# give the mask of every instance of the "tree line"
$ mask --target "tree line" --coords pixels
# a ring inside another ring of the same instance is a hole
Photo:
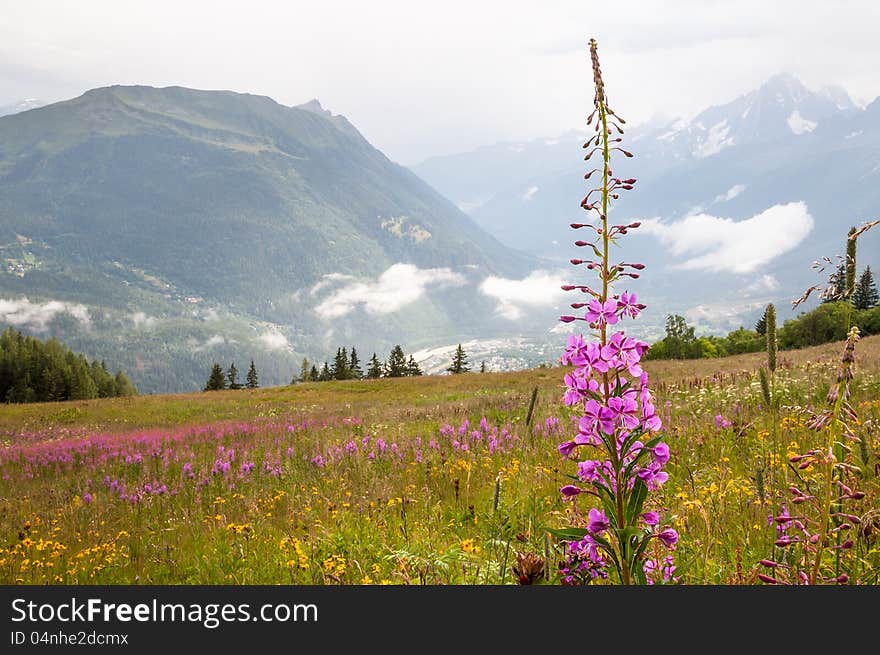
[[[344,347],[338,348],[332,362],[325,361],[321,367],[304,357],[299,375],[293,378],[292,383],[303,382],[321,382],[335,380],[346,380],[392,378],[415,376],[424,375],[413,355],[407,356],[400,345],[395,345],[386,360],[380,360],[375,351],[366,363],[366,369],[364,369],[356,349],[353,345],[349,354],[348,349]]]
[[[236,390],[245,388],[250,389],[255,389],[259,387],[259,377],[253,360],[251,360],[250,366],[246,376],[244,385],[238,382],[238,370],[233,361],[225,373],[219,363],[213,363],[212,368],[203,391],[211,391],[228,389],[232,390]]]
[[[291,384],[306,382],[322,382],[336,380],[354,380],[422,376],[423,372],[412,354],[407,355],[400,345],[395,345],[386,359],[381,361],[375,351],[364,367],[355,347],[339,347],[332,361],[324,361],[320,368],[306,358],[303,359],[299,374],[292,377]],[[244,385],[238,382],[238,370],[233,361],[225,372],[219,363],[213,363],[208,379],[203,390],[208,391],[231,389],[255,389],[259,387],[259,378],[253,359],[250,364]],[[467,373],[471,370],[465,350],[460,343],[454,352],[450,366],[446,370],[453,374]],[[483,362],[479,371],[486,372],[485,362]]]
[[[822,303],[814,309],[787,321],[778,330],[777,340],[780,349],[797,349],[845,339],[848,325],[858,326],[862,335],[880,334],[880,307],[876,301],[866,309],[858,309],[854,303],[839,300]],[[686,319],[679,315],[669,315],[666,320],[665,337],[652,344],[647,354],[646,359],[688,359],[720,357],[744,353],[761,351],[765,347],[766,311],[759,319],[752,330],[741,327],[725,336],[696,336],[694,327],[687,324]]]
[[[90,364],[84,355],[75,353],[55,339],[45,341],[25,335],[10,326],[0,336],[0,399],[8,403],[21,403],[88,399],[137,395],[137,390],[124,373],[120,370],[115,375],[110,372],[103,361],[93,360]]]
[[[325,361],[320,368],[304,357],[299,375],[294,377],[291,383],[306,382],[318,382],[339,380],[393,378],[415,376],[422,376],[423,372],[411,353],[408,357],[400,345],[395,345],[386,359],[380,360],[375,352],[368,361],[366,369],[362,368],[356,348],[352,345],[350,355],[346,347],[338,348],[332,362]],[[468,362],[468,356],[460,343],[456,349],[450,365],[446,370],[453,374],[468,373],[471,369]],[[485,372],[485,362],[481,367],[481,372]]]

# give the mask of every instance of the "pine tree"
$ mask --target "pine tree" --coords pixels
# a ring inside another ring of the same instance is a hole
[[[331,379],[342,380],[348,379],[349,375],[347,350],[344,348],[339,348],[335,356],[333,364],[330,370]]]
[[[310,364],[308,358],[303,358],[300,374],[299,381],[304,382],[308,382],[310,379]],[[292,383],[296,381],[295,377]]]
[[[226,388],[226,380],[221,367],[218,363],[214,363],[208,380],[204,388],[205,391],[222,390]]]
[[[832,290],[832,296],[823,299],[822,303],[835,302],[843,299],[846,291],[846,267],[844,263],[840,263],[836,270],[829,277],[829,285]]]
[[[352,346],[348,368],[349,372],[349,377],[353,379],[361,379],[365,376],[361,368],[359,359],[355,347]]]
[[[485,373],[487,370],[485,361],[482,361],[481,364],[480,371],[481,373]]]
[[[410,376],[420,376],[423,374],[420,368],[413,355],[410,355],[407,364],[406,371],[405,375]]]
[[[452,360],[451,366],[447,368],[447,371],[453,374],[460,374],[469,372],[470,368],[467,360],[467,356],[461,344],[458,344]]]
[[[320,373],[318,376],[318,381],[324,382],[332,380],[333,376],[327,362],[325,361],[322,368]]]
[[[400,345],[395,345],[390,354],[385,367],[385,377],[389,377],[393,378],[398,377],[402,377],[406,375],[407,365],[406,357],[403,350]]]
[[[242,385],[236,382],[238,372],[235,366],[234,362],[232,362],[227,372],[228,388],[234,390],[241,389]]]
[[[255,389],[259,387],[258,376],[255,366],[254,362],[252,359],[250,365],[246,378],[246,388],[251,389]]]
[[[366,376],[369,379],[379,379],[382,375],[382,370],[383,366],[381,362],[377,359],[377,354],[374,352],[369,362],[369,365]]]
[[[314,382],[319,381],[319,374],[318,370],[315,365],[312,365],[309,372],[307,381]]]
[[[853,295],[852,300],[855,309],[860,310],[865,310],[870,309],[876,306],[880,303],[880,298],[870,266],[868,266],[860,276]]]
[[[766,332],[767,322],[767,314],[765,308],[765,311],[758,320],[755,325],[754,329],[757,334],[761,336],[764,336]]]

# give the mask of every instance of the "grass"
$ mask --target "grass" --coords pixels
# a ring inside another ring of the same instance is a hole
[[[550,368],[516,372],[301,385],[244,391],[154,396],[4,407],[0,417],[0,583],[318,583],[322,584],[419,583],[513,583],[510,568],[518,551],[548,556],[547,571],[554,571],[560,554],[544,529],[568,524],[567,513],[589,507],[562,501],[558,490],[573,467],[560,459],[555,446],[572,432],[568,410],[559,402],[563,369]],[[791,473],[784,460],[769,459],[770,414],[762,408],[757,373],[764,355],[752,354],[723,359],[646,362],[672,454],[669,482],[651,500],[682,534],[675,556],[681,583],[755,583],[759,559],[774,556],[775,527],[766,522],[784,500],[782,489],[769,488],[771,467],[780,480]],[[777,427],[784,449],[796,453],[822,443],[825,435],[806,429],[805,407],[821,407],[843,345],[830,345],[781,353],[777,384],[783,406]],[[853,403],[859,413],[859,432],[870,437],[868,462],[854,449],[866,498],[859,506],[870,526],[880,494],[877,472],[880,443],[880,336],[859,342]],[[846,566],[853,582],[878,583],[880,565],[876,530],[860,529]],[[532,388],[539,389],[533,424],[524,425]],[[730,428],[715,428],[718,413],[731,422]],[[798,472],[809,490],[812,471]]]

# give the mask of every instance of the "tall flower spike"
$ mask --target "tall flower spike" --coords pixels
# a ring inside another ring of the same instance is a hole
[[[561,574],[564,584],[585,583],[597,578],[616,580],[623,584],[673,581],[675,568],[671,558],[659,555],[660,549],[674,550],[679,537],[673,529],[661,526],[656,511],[642,512],[649,495],[669,478],[664,470],[671,453],[659,434],[661,426],[648,385],[648,377],[639,364],[649,345],[617,331],[610,334],[609,327],[638,316],[645,307],[632,292],[612,293],[613,284],[621,279],[637,277],[645,265],[634,262],[612,263],[609,258],[609,245],[640,224],[635,222],[608,227],[609,202],[635,186],[636,179],[615,177],[610,166],[613,152],[621,152],[626,158],[633,155],[616,144],[621,138],[611,138],[612,126],[620,135],[625,121],[609,108],[595,40],[590,39],[590,53],[595,91],[593,111],[587,121],[597,133],[584,145],[602,156],[602,166],[584,176],[588,180],[596,171],[602,174],[600,185],[588,191],[581,204],[584,210],[595,213],[591,223],[571,223],[573,230],[588,226],[596,233],[592,241],[576,240],[576,247],[590,246],[596,260],[571,259],[572,264],[594,272],[602,285],[595,290],[582,284],[563,285],[563,291],[581,290],[593,296],[588,302],[573,302],[571,308],[587,310],[581,315],[560,317],[565,324],[582,319],[594,329],[595,340],[588,341],[581,335],[570,335],[561,362],[575,366],[565,377],[564,403],[579,410],[578,435],[558,447],[564,457],[579,459],[584,448],[586,458],[577,463],[576,484],[566,484],[559,492],[574,504],[584,499],[597,499],[601,506],[590,508],[585,519],[582,512],[573,512],[579,523],[559,534],[569,540],[574,533],[581,537],[567,543],[567,558]]]

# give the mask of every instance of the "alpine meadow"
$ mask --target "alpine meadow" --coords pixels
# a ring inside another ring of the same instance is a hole
[[[880,99],[856,103],[843,89],[811,91],[791,74],[776,75],[757,90],[669,123],[666,115],[627,122],[638,85],[623,86],[636,48],[597,36],[578,40],[578,85],[589,88],[582,125],[557,139],[493,143],[488,131],[475,150],[448,143],[405,168],[370,143],[349,119],[314,101],[288,106],[263,95],[144,84],[101,86],[59,103],[14,100],[0,118],[0,569],[2,585],[880,585],[880,303],[875,276],[880,269]],[[558,43],[540,57],[563,58]]]

